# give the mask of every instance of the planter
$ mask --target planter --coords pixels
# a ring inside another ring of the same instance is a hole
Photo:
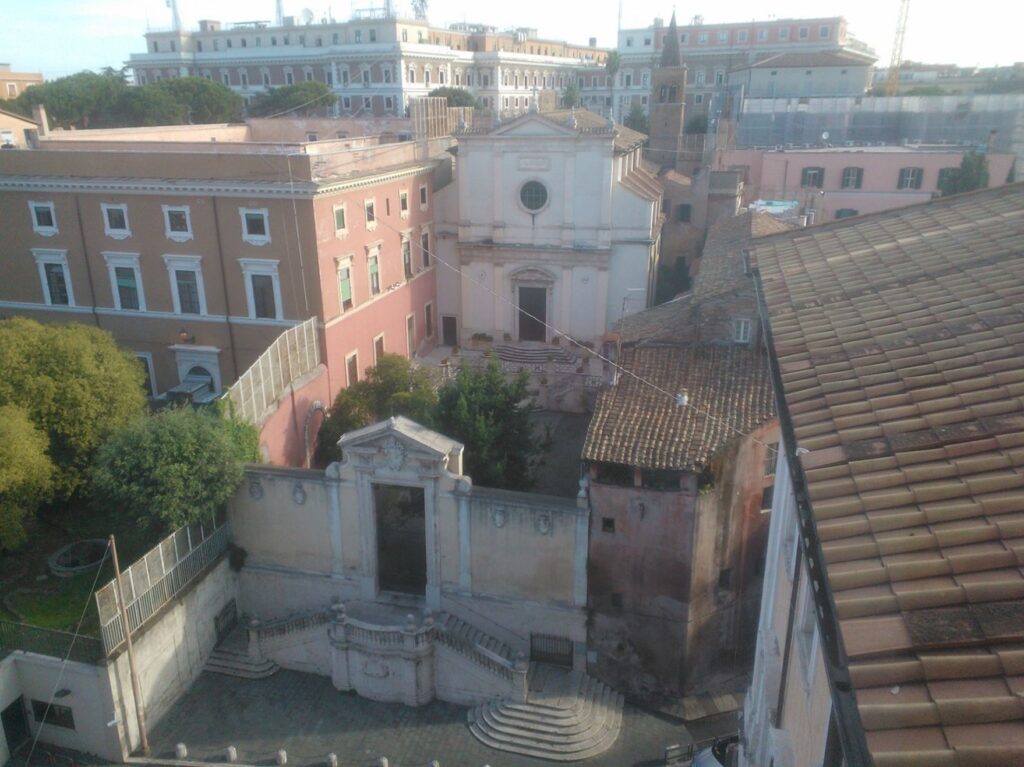
[[[58,577],[71,577],[80,573],[91,570],[103,559],[109,542],[103,539],[83,539],[66,545],[48,558],[47,562],[49,570]]]

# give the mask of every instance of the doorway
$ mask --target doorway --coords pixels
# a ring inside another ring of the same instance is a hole
[[[19,748],[30,740],[30,732],[25,712],[23,697],[20,697],[0,712],[0,724],[4,732],[9,753],[13,756]]]
[[[458,345],[456,316],[444,315],[441,317],[442,329],[442,342],[444,346],[454,347]]]
[[[546,340],[546,321],[547,289],[543,287],[532,287],[520,286],[518,290],[519,318],[519,341],[538,341],[542,342]]]
[[[379,484],[374,484],[373,488],[376,519],[378,590],[420,596],[425,596],[427,581],[427,563],[424,488]]]

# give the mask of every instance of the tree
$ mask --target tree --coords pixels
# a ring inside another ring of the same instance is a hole
[[[85,128],[116,124],[117,104],[128,87],[119,73],[101,74],[84,71],[79,73],[26,89],[16,99],[20,113],[30,115],[34,104],[41,104],[45,106],[51,126]]]
[[[413,9],[415,18],[419,20],[427,20],[428,0],[412,0],[411,4]]]
[[[972,150],[963,155],[959,168],[940,176],[939,187],[942,196],[967,192],[987,187],[989,183],[989,176],[987,160],[984,154]]]
[[[0,551],[16,548],[25,540],[24,519],[51,496],[55,469],[47,454],[47,436],[33,424],[29,416],[23,409],[13,405],[2,405],[0,409]]]
[[[318,108],[333,106],[338,99],[324,82],[304,81],[293,85],[274,88],[256,97],[249,107],[249,115],[261,117],[290,113],[299,116],[308,116],[317,112]]]
[[[650,130],[649,118],[641,106],[634,104],[624,121],[625,126],[644,134],[649,134]]]
[[[245,462],[257,461],[257,437],[251,425],[230,422],[215,411],[182,407],[167,409],[131,424],[113,435],[97,452],[93,475],[94,499],[118,510],[144,527],[157,527],[167,531],[213,517],[243,481]]]
[[[617,75],[621,68],[621,59],[620,54],[616,51],[610,51],[607,56],[605,63],[605,70],[609,79],[611,92],[612,103],[611,114],[614,115],[615,111],[615,88]]]
[[[561,101],[564,108],[572,108],[580,106],[581,102],[581,97],[580,88],[576,80],[570,79],[563,91],[561,97]]]
[[[946,95],[947,91],[939,85],[920,85],[911,88],[900,94],[906,96],[939,96]],[[884,93],[878,95],[885,95]]]
[[[462,442],[466,446],[464,471],[473,478],[474,482],[483,486],[524,490],[531,485],[529,463],[539,449],[533,436],[529,415],[528,375],[524,372],[511,381],[507,381],[497,362],[492,358],[484,370],[476,371],[463,366],[454,380],[441,389],[438,400],[437,423],[440,431]]]
[[[462,88],[448,87],[438,87],[429,92],[428,96],[435,97],[443,97],[447,99],[447,105],[450,107],[471,107],[475,108],[479,106],[479,100],[467,90]]]
[[[47,454],[58,470],[54,478],[54,497],[61,500],[69,498],[85,484],[95,452],[111,433],[140,418],[145,411],[144,372],[137,358],[117,347],[112,337],[104,331],[80,324],[44,325],[21,317],[0,321],[0,405],[19,406],[47,439]]]
[[[239,119],[244,103],[241,97],[230,88],[222,84],[203,77],[184,77],[164,80],[151,86],[144,86],[144,89],[152,88],[166,94],[183,107],[184,121],[196,124],[232,122]]]
[[[114,112],[116,116],[109,115],[105,118],[121,126],[130,127],[184,124],[187,116],[187,108],[176,100],[168,93],[155,86],[145,86],[143,87],[126,89],[119,99]]]
[[[315,461],[319,467],[341,459],[337,443],[343,434],[393,416],[402,415],[429,427],[434,425],[437,400],[430,378],[423,369],[414,367],[408,359],[395,354],[384,354],[375,367],[368,370],[366,378],[339,392],[327,418],[319,430]]]

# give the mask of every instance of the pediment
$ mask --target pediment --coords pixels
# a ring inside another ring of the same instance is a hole
[[[553,138],[560,137],[574,137],[578,135],[578,131],[565,126],[559,125],[537,114],[527,114],[501,126],[492,132],[491,135],[504,137],[537,136]]]
[[[457,463],[464,446],[458,442],[402,416],[398,416],[343,435],[338,444],[343,452],[374,457],[375,463],[394,472],[403,471],[410,460],[437,462],[442,464]]]

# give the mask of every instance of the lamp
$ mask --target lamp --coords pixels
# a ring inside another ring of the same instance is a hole
[[[179,341],[183,344],[195,344],[195,336],[189,333],[187,329],[183,327],[178,334]]]

